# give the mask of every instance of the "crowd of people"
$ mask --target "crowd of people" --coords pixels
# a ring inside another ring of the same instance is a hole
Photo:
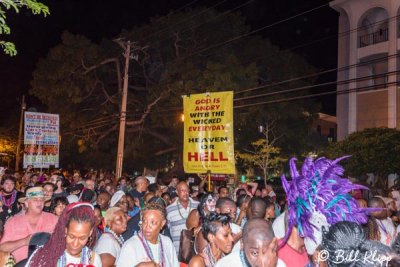
[[[272,186],[255,183],[240,183],[234,187],[228,187],[222,183],[210,190],[206,179],[200,175],[200,184],[191,183],[180,177],[172,176],[168,185],[152,183],[144,176],[115,178],[111,173],[90,171],[86,174],[55,171],[50,174],[39,173],[30,168],[23,173],[8,171],[1,174],[0,210],[0,266],[103,267],[177,267],[181,266],[198,267],[243,267],[392,266],[400,266],[400,229],[398,213],[400,209],[400,192],[393,189],[387,196],[376,195],[365,199],[367,188],[353,183],[344,177],[344,170],[340,164],[342,159],[306,158],[299,173],[296,159],[290,159],[290,180],[282,175],[282,188],[285,194],[277,196]]]

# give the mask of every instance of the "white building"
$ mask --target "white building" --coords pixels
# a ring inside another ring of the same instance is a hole
[[[400,127],[400,110],[397,104],[400,98],[396,84],[400,77],[396,71],[399,65],[400,33],[400,9],[400,0],[337,0],[330,2],[330,6],[340,13],[339,22],[338,55],[337,118],[338,128],[338,140],[342,140],[350,133],[373,127],[384,127],[395,128]]]

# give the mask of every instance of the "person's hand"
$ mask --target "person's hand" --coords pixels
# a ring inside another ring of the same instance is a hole
[[[201,181],[205,181],[204,180],[207,176],[208,175],[201,174],[197,174]]]
[[[248,207],[243,207],[240,211],[238,218],[238,220],[244,218],[246,216],[247,208]]]
[[[242,232],[241,232],[234,234],[232,232],[233,241],[234,239],[234,244],[236,244],[242,237]]]
[[[135,197],[133,200],[134,201],[134,205],[140,208],[140,200],[139,199]]]
[[[278,244],[277,240],[275,237],[270,243],[268,246],[267,250],[265,253],[261,253],[258,257],[257,264],[256,266],[268,267],[272,267],[277,266],[278,258],[277,250]]]

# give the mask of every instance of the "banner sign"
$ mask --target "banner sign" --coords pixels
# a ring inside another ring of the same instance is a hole
[[[24,148],[23,167],[33,166],[35,168],[48,168],[53,165],[57,168],[59,167],[59,115],[57,114],[40,113],[32,112],[25,112],[24,123]]]
[[[205,173],[210,170],[211,173],[228,174],[235,174],[234,144],[233,133],[233,91],[221,92],[191,95],[183,96],[184,112],[184,169],[186,173]]]

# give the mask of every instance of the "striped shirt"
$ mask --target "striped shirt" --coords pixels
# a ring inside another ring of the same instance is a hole
[[[186,229],[186,220],[191,210],[196,209],[199,203],[190,198],[189,206],[185,209],[180,203],[178,208],[178,199],[171,204],[167,207],[167,217],[168,223],[170,230],[173,243],[175,247],[177,253],[179,253],[179,247],[181,231]]]

